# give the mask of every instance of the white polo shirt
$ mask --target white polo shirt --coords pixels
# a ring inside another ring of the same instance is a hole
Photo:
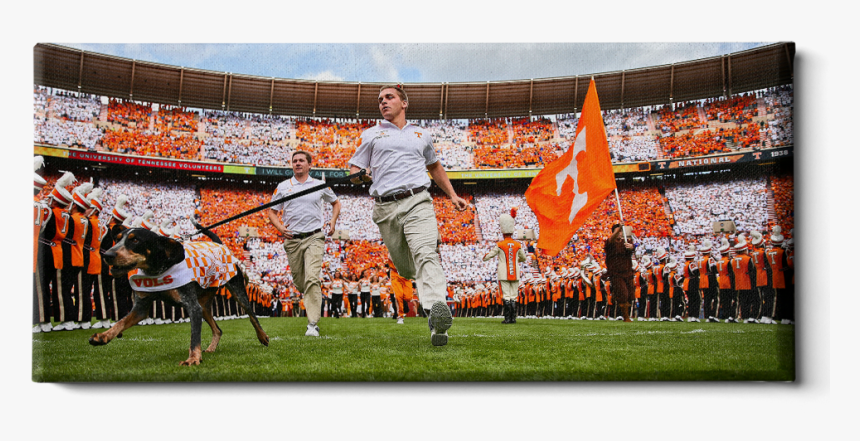
[[[426,167],[437,162],[431,134],[418,127],[408,123],[401,129],[385,120],[378,124],[364,131],[359,141],[359,145],[353,157],[349,160],[349,164],[369,170],[373,180],[369,191],[371,196],[385,196],[420,187],[429,187],[430,181]]]
[[[323,213],[323,202],[333,203],[338,199],[330,187],[320,191],[314,192],[276,205],[270,208],[281,212],[281,220],[287,230],[296,233],[306,233],[322,228],[324,224]],[[308,177],[304,183],[300,183],[293,177],[279,184],[271,200],[276,200],[315,186],[321,185],[323,181]]]

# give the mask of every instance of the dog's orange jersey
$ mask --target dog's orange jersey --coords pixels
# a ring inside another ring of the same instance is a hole
[[[217,287],[223,286],[238,273],[236,266],[238,261],[226,246],[209,241],[183,242],[185,253],[185,260],[175,265],[162,274],[154,276],[148,276],[139,269],[129,273],[129,280],[133,289],[148,292],[156,292],[179,287],[195,280],[202,288]]]

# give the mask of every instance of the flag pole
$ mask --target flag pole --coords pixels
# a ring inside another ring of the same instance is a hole
[[[624,234],[624,239],[625,243],[627,242],[627,238],[625,228],[624,230],[623,214],[621,209],[620,200],[617,188],[617,186],[614,190],[615,193],[617,206],[622,226],[621,225],[623,236]]]

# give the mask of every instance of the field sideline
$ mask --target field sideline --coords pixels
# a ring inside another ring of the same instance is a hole
[[[203,364],[193,367],[178,366],[188,355],[190,324],[135,326],[106,346],[94,347],[87,342],[94,329],[33,334],[33,380],[39,382],[134,382],[305,381],[599,381],[731,380],[790,381],[795,379],[794,325],[702,323],[590,321],[519,319],[517,325],[500,325],[501,318],[455,318],[447,347],[431,347],[426,319],[408,318],[403,326],[390,319],[323,319],[320,323],[322,338],[304,337],[306,318],[261,318],[261,324],[270,337],[269,348],[260,345],[247,318],[217,322],[224,333],[217,352],[203,355]],[[209,328],[204,323],[202,344],[205,349],[209,340]]]

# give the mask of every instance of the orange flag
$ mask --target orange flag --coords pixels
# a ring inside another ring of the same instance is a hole
[[[606,134],[594,80],[592,77],[576,131],[575,141],[561,157],[547,165],[533,180],[525,195],[528,204],[538,219],[540,231],[537,247],[542,249],[551,256],[557,255],[569,242],[572,236],[604,198],[616,188]]]

